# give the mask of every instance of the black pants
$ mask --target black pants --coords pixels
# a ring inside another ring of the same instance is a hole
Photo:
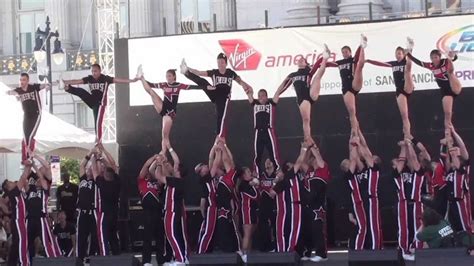
[[[257,241],[258,245],[258,249],[262,252],[267,252],[276,249],[275,235],[276,233],[275,229],[276,217],[276,207],[275,200],[263,193],[260,199],[260,206],[258,214],[259,216],[258,221],[259,221],[256,232]]]
[[[110,212],[104,212],[104,220],[106,225],[104,229],[106,232],[107,239],[112,255],[119,255],[120,253],[120,248],[117,230],[117,223],[118,215],[116,211],[112,211]]]
[[[206,86],[212,86],[207,80],[196,75],[188,71],[185,75],[186,77],[196,83],[200,87],[201,87],[215,106],[216,115],[217,117],[216,129],[216,134],[221,137],[226,137],[226,118],[230,100],[226,95],[222,96],[221,94],[217,94],[215,90],[208,90]]]
[[[296,248],[297,253],[302,257],[305,256],[310,258],[313,248],[313,237],[314,235],[312,231],[312,216],[311,214],[312,210],[307,206],[302,206],[301,215],[301,225],[300,234]]]
[[[97,136],[101,138],[102,132],[102,127],[103,117],[105,114],[105,105],[101,105],[101,100],[94,97],[87,91],[79,87],[69,86],[67,92],[74,95],[79,97],[88,107],[92,109],[95,123],[95,129]],[[100,123],[97,122],[100,121]]]
[[[23,216],[23,222],[15,219],[11,219],[10,224],[11,231],[12,237],[12,242],[11,246],[9,250],[7,266],[17,266],[19,262],[21,266],[22,265],[29,265],[29,261],[27,239],[27,231],[25,221]]]
[[[279,158],[278,160],[279,154],[278,147],[276,135],[273,128],[266,129],[256,129],[255,132],[254,149],[255,153],[254,162],[254,166],[257,173],[260,173],[261,167],[262,156],[265,148],[269,154],[269,158],[273,163],[276,169],[279,169]]]
[[[27,217],[28,249],[31,262],[35,254],[35,242],[36,238],[39,238],[43,244],[46,255],[48,258],[53,257],[57,257],[61,256],[61,252],[58,244],[56,239],[53,235],[48,223],[47,219],[44,217]]]
[[[92,256],[98,254],[98,247],[97,228],[96,221],[93,210],[87,212],[79,211],[77,222],[77,254],[76,254],[78,258],[83,259],[87,256]],[[90,235],[90,244],[89,246],[88,239]]]
[[[434,199],[433,200],[433,208],[443,217],[445,217],[447,212],[448,200],[448,198],[447,187],[445,186],[441,188],[436,190]]]
[[[217,219],[216,229],[215,234],[215,241],[216,247],[214,248],[224,252],[236,252],[239,248],[239,243],[237,229],[232,217],[226,218],[222,217]]]
[[[35,142],[34,138],[36,134],[38,128],[41,121],[41,114],[42,113],[39,112],[35,113],[25,113],[24,116],[23,121],[23,125],[24,139],[22,145],[22,160],[27,160],[30,156],[29,152],[28,154],[28,149],[33,152],[35,148]]]
[[[161,209],[152,209],[144,208],[144,219],[143,223],[144,227],[144,238],[142,254],[143,258],[143,263],[151,263],[152,251],[152,241],[155,240],[155,248],[157,263],[162,264],[169,260],[171,258],[167,258],[173,253],[170,249],[165,249],[165,237],[163,217]],[[167,247],[169,248],[169,244]]]
[[[326,224],[326,211],[322,207],[316,210],[312,210],[311,217],[311,221],[312,243],[312,247],[315,251],[317,256],[324,258],[328,257],[327,256]]]

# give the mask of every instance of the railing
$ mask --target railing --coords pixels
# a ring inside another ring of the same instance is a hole
[[[0,56],[0,75],[12,75],[19,74],[24,72],[31,73],[36,73],[36,62],[34,58],[33,54],[24,54],[22,55],[14,55]],[[72,51],[67,51],[65,56],[66,60],[66,67],[65,71],[71,71],[84,70],[89,69],[92,64],[98,62],[98,50],[86,50],[78,52],[77,50],[70,50]]]

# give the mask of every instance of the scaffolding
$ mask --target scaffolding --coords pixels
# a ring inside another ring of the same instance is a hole
[[[116,32],[115,30],[119,22],[119,4],[120,0],[96,0],[98,23],[98,33],[99,55],[99,62],[102,68],[102,73],[106,75],[115,75],[114,54],[114,41]],[[108,91],[107,107],[103,127],[103,142],[116,142],[116,112],[115,89],[115,84],[110,84]]]

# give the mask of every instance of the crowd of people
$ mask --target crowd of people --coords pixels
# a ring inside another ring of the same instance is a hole
[[[256,249],[266,252],[297,252],[303,260],[318,262],[327,260],[326,219],[326,187],[331,178],[328,165],[311,135],[311,105],[318,101],[322,78],[327,67],[339,67],[343,97],[349,116],[351,131],[348,143],[348,157],[339,164],[349,189],[352,204],[347,219],[355,225],[349,241],[349,249],[383,249],[383,235],[378,193],[381,159],[372,153],[364,137],[356,115],[356,101],[363,84],[363,67],[366,62],[392,68],[396,89],[396,97],[403,123],[403,139],[398,143],[400,155],[392,161],[393,177],[398,193],[398,241],[405,260],[413,260],[416,249],[424,248],[424,242],[430,247],[461,245],[472,247],[469,155],[466,146],[452,124],[452,107],[454,99],[461,91],[461,85],[453,73],[453,63],[457,56],[450,52],[445,59],[437,49],[430,53],[432,63],[422,62],[411,55],[414,43],[409,37],[406,49],[396,47],[396,61],[382,62],[365,59],[366,37],[362,35],[360,44],[353,57],[350,46],[341,47],[342,59],[330,63],[331,52],[326,44],[317,62],[311,65],[302,57],[298,62],[298,70],[288,75],[270,100],[266,90],[260,89],[255,100],[253,88],[235,72],[227,67],[227,56],[221,52],[217,57],[217,69],[201,71],[188,67],[183,58],[180,68],[181,73],[197,85],[186,85],[176,81],[176,70],[171,69],[166,72],[166,82],[153,83],[146,80],[141,65],[134,79],[116,78],[101,74],[101,67],[95,63],[91,68],[92,74],[84,79],[60,81],[67,92],[79,97],[93,110],[96,123],[96,145],[83,159],[80,166],[80,184],[74,187],[64,176],[65,184],[58,189],[58,207],[61,211],[53,228],[47,207],[51,181],[51,170],[48,162],[34,153],[34,136],[41,119],[41,102],[38,92],[48,85],[29,84],[29,74],[21,74],[19,87],[7,93],[18,97],[24,108],[23,173],[18,182],[6,180],[2,185],[4,196],[0,202],[2,213],[9,219],[8,230],[12,240],[8,256],[9,265],[29,265],[42,245],[46,257],[76,256],[82,259],[96,255],[118,254],[117,219],[120,184],[117,166],[112,156],[101,144],[103,116],[106,107],[108,84],[141,81],[156,110],[163,118],[161,150],[147,160],[138,174],[137,182],[144,213],[143,265],[151,265],[153,242],[158,263],[184,264],[189,262],[184,195],[187,191],[182,178],[189,177],[170,141],[170,132],[176,112],[180,90],[202,89],[215,106],[217,121],[216,138],[209,153],[209,162],[197,164],[193,170],[199,176],[201,187],[200,209],[203,218],[196,253],[237,252],[245,263],[249,252]],[[414,89],[411,71],[411,62],[432,70],[441,91],[445,122],[445,134],[440,142],[441,152],[438,160],[433,159],[423,144],[412,135],[408,113],[408,100]],[[226,142],[226,121],[233,80],[242,86],[254,111],[255,146],[254,165],[247,167],[237,167],[230,148]],[[275,130],[275,114],[281,94],[292,84],[295,88],[298,107],[301,114],[304,136],[298,157],[292,162],[282,162],[279,156],[278,139]],[[91,92],[73,85],[88,84]],[[160,97],[153,88],[163,89],[164,97]],[[269,154],[262,167],[264,150]],[[457,242],[459,231],[464,233]],[[253,246],[255,237],[260,241]],[[426,201],[426,194],[433,200]]]

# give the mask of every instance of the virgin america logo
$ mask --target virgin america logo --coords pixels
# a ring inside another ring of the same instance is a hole
[[[219,43],[227,56],[231,65],[234,70],[256,70],[260,62],[261,54],[254,48],[241,39],[233,39],[231,40],[220,40]]]

